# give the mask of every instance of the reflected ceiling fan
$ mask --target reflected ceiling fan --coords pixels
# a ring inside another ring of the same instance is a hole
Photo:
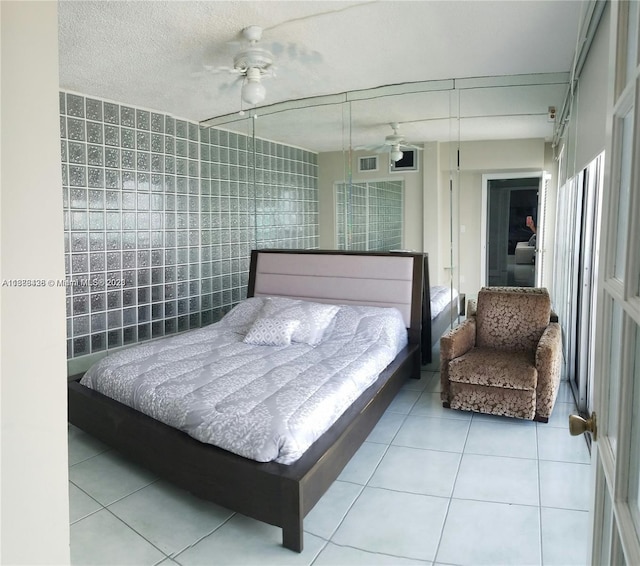
[[[403,136],[398,133],[399,125],[396,121],[389,124],[394,132],[386,136],[383,144],[363,146],[359,146],[354,149],[359,150],[368,150],[375,151],[378,153],[384,153],[389,152],[391,161],[396,162],[403,158],[403,150],[412,149],[421,150],[421,147],[406,142]]]

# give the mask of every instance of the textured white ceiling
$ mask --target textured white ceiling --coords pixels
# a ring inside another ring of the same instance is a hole
[[[567,72],[571,69],[583,0],[515,0],[379,1],[351,2],[333,1],[139,1],[65,1],[59,3],[60,88],[169,113],[198,122],[240,110],[240,85],[229,73],[210,73],[205,66],[229,66],[239,46],[241,28],[254,24],[264,27],[263,43],[277,54],[277,76],[265,80],[267,95],[264,105],[297,99],[417,81]],[[481,88],[459,91],[460,115],[470,117],[460,122],[458,135],[467,139],[550,137],[553,126],[545,119],[548,106],[562,104],[566,84],[535,84],[519,88]],[[350,103],[351,137],[364,144],[390,133],[389,121],[402,122],[402,133],[415,142],[449,138],[451,129],[450,115],[458,112],[457,99],[447,90],[416,95],[398,95]],[[345,108],[327,108],[285,113],[256,122],[257,134],[319,151],[339,149],[344,142]]]

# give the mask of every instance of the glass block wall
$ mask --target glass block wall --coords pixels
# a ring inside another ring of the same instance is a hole
[[[235,303],[245,297],[251,248],[316,248],[318,244],[317,154],[223,130],[208,128],[164,114],[66,92],[60,92],[60,122],[65,232],[65,253],[67,305],[67,354],[72,358],[196,328],[216,320]]]
[[[402,248],[403,210],[404,181],[397,181],[379,181],[347,184],[343,183],[336,184],[336,210],[337,244],[339,249],[383,251]]]

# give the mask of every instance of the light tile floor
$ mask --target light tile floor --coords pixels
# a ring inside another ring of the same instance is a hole
[[[563,382],[552,418],[548,424],[479,415],[443,409],[439,399],[439,373],[425,370],[420,380],[409,380],[364,444],[305,521],[305,550],[300,555],[281,547],[281,530],[196,498],[147,472],[73,426],[69,427],[71,554],[72,564],[141,565],[207,565],[232,564],[341,566],[356,565],[585,565],[590,473],[589,455],[584,439],[569,436],[566,416],[575,410],[569,386]]]

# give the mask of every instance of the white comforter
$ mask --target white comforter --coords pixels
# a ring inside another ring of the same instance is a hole
[[[199,440],[261,462],[272,461],[287,464],[294,462],[348,407],[407,344],[407,333],[399,310],[370,307],[341,306],[319,345],[293,344],[286,346],[254,346],[243,343],[242,339],[262,308],[262,297],[245,300],[217,323],[204,328],[116,352],[102,359],[85,374],[81,383],[169,425],[184,431]]]

